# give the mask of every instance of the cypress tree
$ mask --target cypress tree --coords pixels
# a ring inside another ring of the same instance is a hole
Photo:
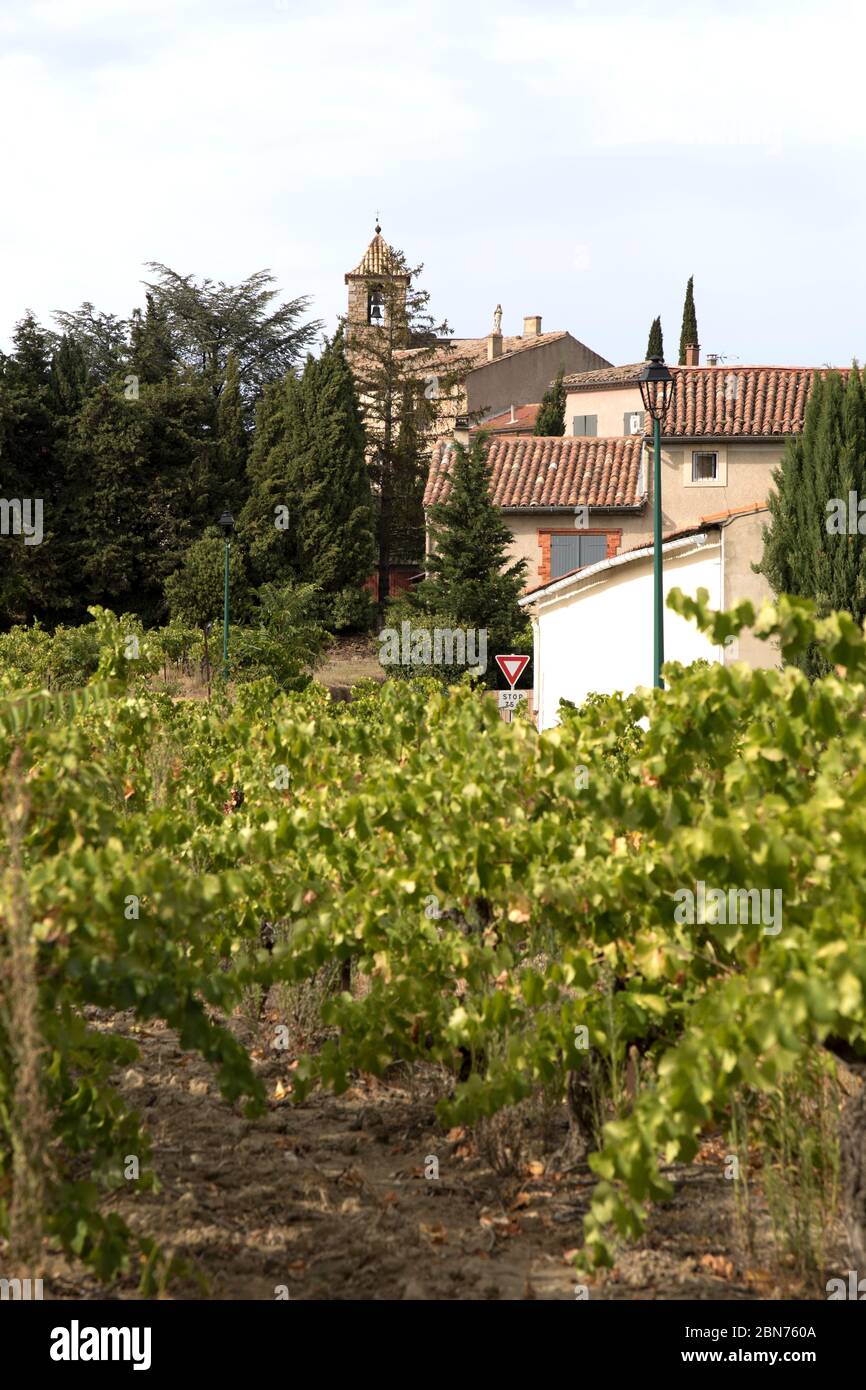
[[[564,369],[560,368],[554,381],[544,394],[539,411],[534,432],[535,436],[563,436],[565,431],[566,389],[564,385]]]
[[[92,383],[89,374],[86,355],[80,343],[70,335],[64,334],[51,360],[50,373],[50,397],[53,411],[59,416],[66,417],[74,416],[80,407]]]
[[[360,588],[371,572],[375,561],[373,504],[365,455],[365,439],[354,382],[344,351],[342,333],[338,333],[318,359],[309,356],[301,378],[288,375],[281,390],[267,392],[257,414],[256,436],[250,459],[251,495],[241,517],[241,534],[248,541],[258,580],[288,579],[315,584],[328,596],[347,588]],[[287,517],[277,510],[287,508]]]
[[[349,587],[360,587],[371,573],[375,558],[372,496],[365,455],[365,438],[354,381],[345,356],[341,330],[317,359],[309,357],[293,403],[294,409],[287,422],[292,488],[298,515],[295,530],[299,571],[298,578],[318,585],[328,595]]]
[[[285,419],[286,395],[297,384],[294,375],[290,372],[283,381],[268,383],[256,407],[255,427],[247,465],[249,495],[238,520],[238,536],[247,547],[254,579],[257,584],[286,576],[292,572],[293,558],[287,524],[291,515],[285,454]]]
[[[653,320],[649,334],[646,352],[646,359],[648,360],[655,356],[661,357],[663,360],[664,355],[662,325],[660,317],[657,317]]]
[[[527,564],[525,560],[509,561],[508,553],[513,537],[491,497],[487,458],[488,438],[482,434],[474,438],[469,449],[456,443],[451,446],[450,489],[446,500],[430,509],[435,551],[427,560],[428,576],[411,594],[411,606],[433,613],[453,614],[460,623],[475,629],[488,629],[488,650],[508,652],[527,624],[517,602],[522,594]]]
[[[225,381],[219,399],[217,411],[217,435],[219,470],[218,487],[221,493],[220,505],[239,512],[247,494],[246,475],[247,460],[249,451],[247,433],[244,422],[244,407],[241,391],[237,359],[234,353],[230,353],[227,360]]]
[[[70,438],[72,479],[75,513],[71,526],[75,539],[81,609],[93,603],[140,614],[148,621],[159,621],[165,614],[163,583],[180,562],[183,552],[215,516],[212,403],[206,386],[190,379],[173,383],[140,384],[137,396],[127,394],[118,378],[98,386],[85,401],[74,422]]]
[[[686,365],[686,350],[689,345],[698,344],[699,340],[693,290],[693,276],[690,276],[687,285],[683,314],[679,351],[679,365]]]
[[[0,619],[11,622],[26,622],[36,616],[52,619],[62,615],[67,607],[70,570],[68,513],[71,495],[64,449],[65,422],[62,416],[56,375],[52,373],[52,339],[30,313],[14,329],[12,354],[0,356],[0,460],[4,498],[22,503],[22,523],[31,525],[30,538],[24,532],[0,536]],[[70,346],[64,354],[64,366],[70,366],[75,352]],[[38,520],[40,509],[42,518],[40,540]]]
[[[140,310],[133,311],[130,327],[130,371],[138,376],[141,383],[153,384],[169,379],[174,373],[176,358],[166,312],[156,303],[153,293],[147,292],[146,297],[146,311],[143,319]]]
[[[857,514],[853,534],[849,524],[849,493],[853,492],[858,500],[866,498],[866,394],[859,369],[854,365],[846,383],[836,371],[814,379],[801,435],[787,441],[783,458],[773,477],[775,490],[768,498],[770,522],[764,529],[764,552],[757,570],[765,575],[774,592],[808,597],[814,601],[821,616],[833,611],[847,611],[861,624],[866,616],[866,512]],[[811,649],[798,663],[812,677],[825,673],[826,666]]]

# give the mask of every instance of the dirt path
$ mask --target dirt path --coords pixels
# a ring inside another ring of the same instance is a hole
[[[156,1237],[165,1248],[195,1261],[206,1284],[174,1284],[170,1297],[235,1299],[574,1299],[576,1279],[565,1253],[577,1245],[592,1183],[587,1168],[561,1173],[551,1159],[518,1157],[513,1173],[496,1172],[488,1159],[501,1166],[508,1133],[442,1133],[433,1113],[443,1080],[433,1071],[413,1079],[402,1072],[387,1084],[363,1077],[342,1097],[318,1093],[296,1109],[283,1094],[291,1076],[289,1054],[269,1051],[246,1022],[234,1028],[250,1046],[271,1098],[268,1114],[249,1122],[219,1097],[210,1068],[195,1054],[181,1052],[175,1036],[159,1023],[136,1028],[130,1015],[103,1015],[95,1025],[134,1038],[142,1057],[117,1080],[124,1095],[143,1114],[154,1144],[154,1165],[163,1189],[157,1194],[125,1189],[111,1203],[132,1225]],[[590,1288],[590,1297],[612,1299],[745,1299],[803,1294],[745,1258],[737,1243],[731,1184],[723,1179],[720,1141],[705,1145],[697,1163],[676,1171],[677,1196],[654,1216],[646,1237]],[[105,1297],[97,1282],[56,1257],[46,1272],[50,1298]],[[114,1296],[136,1297],[134,1278],[119,1283]]]

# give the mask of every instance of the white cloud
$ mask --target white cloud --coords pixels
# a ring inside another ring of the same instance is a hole
[[[331,323],[344,304],[343,272],[360,257],[378,207],[386,234],[426,268],[436,310],[462,332],[485,332],[494,303],[501,300],[509,323],[533,311],[607,355],[630,361],[643,348],[650,319],[661,311],[669,340],[675,340],[685,278],[694,270],[702,335],[721,349],[785,360],[844,360],[858,349],[866,208],[859,188],[861,11],[846,0],[690,0],[607,0],[606,6],[568,0],[435,0],[358,4],[344,0],[143,0],[5,0],[0,11],[0,121],[5,134],[0,336],[31,306],[41,317],[85,299],[122,314],[139,301],[144,260],[160,259],[183,271],[232,280],[270,264],[288,295],[314,294],[316,311]]]

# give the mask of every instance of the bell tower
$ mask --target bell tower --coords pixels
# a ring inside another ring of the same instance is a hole
[[[377,221],[374,235],[357,266],[344,277],[348,290],[347,323],[347,342],[357,342],[367,335],[381,331],[404,316],[406,295],[411,276],[402,269],[400,259],[381,234],[381,227]]]

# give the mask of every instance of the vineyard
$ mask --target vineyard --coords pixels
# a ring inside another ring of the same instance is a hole
[[[823,1228],[839,1220],[855,1257],[866,1261],[866,1112],[857,1072],[866,1051],[866,839],[866,640],[846,614],[816,620],[807,602],[787,599],[756,616],[747,602],[725,615],[676,594],[671,602],[720,643],[746,626],[779,642],[785,665],[779,672],[706,664],[667,669],[667,689],[592,700],[540,736],[528,721],[501,722],[494,702],[469,687],[391,682],[336,705],[320,685],[287,692],[265,677],[192,701],[155,689],[160,654],[143,671],[110,614],[97,614],[97,668],[71,689],[21,690],[8,675],[0,703],[3,778],[0,949],[0,1236],[15,1259],[34,1261],[43,1242],[75,1261],[104,1287],[134,1271],[145,1296],[195,1274],[194,1251],[175,1260],[141,1222],[119,1215],[115,1196],[133,1180],[144,1210],[161,1179],[147,1120],[117,1078],[137,1065],[136,1037],[157,1022],[208,1069],[233,1115],[252,1118],[297,1105],[299,1113],[370,1078],[435,1078],[440,1132],[487,1136],[532,1105],[564,1121],[551,1165],[585,1174],[589,1198],[584,1216],[558,1232],[573,1249],[571,1276],[592,1283],[643,1235],[651,1212],[673,1196],[671,1174],[717,1135],[717,1168],[743,1211],[757,1184],[789,1240],[788,1255],[824,1289]],[[795,662],[817,648],[830,673],[810,684]],[[249,1038],[256,1028],[273,1065],[257,1067]]]

